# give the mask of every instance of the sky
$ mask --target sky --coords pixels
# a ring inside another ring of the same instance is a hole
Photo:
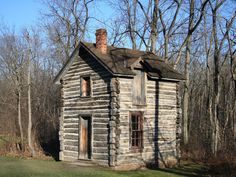
[[[42,3],[42,0],[0,0],[0,29],[2,25],[7,27],[12,30],[17,34],[21,34],[22,33],[22,29],[26,28],[30,29],[31,27],[35,27],[38,23],[42,24],[40,20],[42,20],[42,15],[41,14],[48,12],[48,10],[46,6]],[[86,34],[85,39],[90,42],[95,41],[95,33],[96,29],[101,28],[107,28],[108,23],[113,16],[112,14],[114,11],[110,8],[106,2],[106,0],[98,0],[92,2],[89,7],[89,12],[91,16],[96,17],[96,19],[94,18],[90,19],[90,24],[86,27],[88,28],[88,32]],[[109,33],[108,36],[110,35]]]
[[[42,0],[0,0],[0,25],[2,24],[6,25],[12,29],[12,27],[15,31],[20,33],[22,29],[26,27],[29,28],[32,26],[36,26],[39,21],[40,23],[40,12],[45,12],[47,11],[46,7],[42,5]],[[107,4],[106,5],[105,0],[96,0],[98,1],[93,1],[90,7],[90,12],[92,16],[100,20],[95,20],[94,19],[92,23],[90,23],[89,30],[92,34],[88,34],[88,40],[94,40],[94,34],[96,29],[99,28],[105,28],[103,27],[109,28],[110,23],[107,23],[106,22],[112,21],[107,19],[114,17],[114,12],[112,8]],[[236,7],[236,5],[235,0],[233,1],[225,1],[228,2],[227,7],[230,11],[234,11]],[[228,12],[228,9],[225,14],[231,16],[232,14]],[[105,23],[109,26],[105,26],[104,23]]]
[[[18,31],[24,27],[30,27],[31,25],[35,25],[40,15],[40,10],[42,9],[42,5],[40,4],[39,0],[1,0],[0,3],[0,23],[3,23],[11,27],[13,27]]]
[[[12,28],[13,27],[19,33],[21,29],[25,27],[28,27],[36,25],[38,23],[36,22],[40,20],[40,12],[45,12],[45,8],[40,1],[41,0],[0,0],[0,24],[2,23]],[[101,21],[106,21],[105,19],[109,18],[111,11],[106,4],[102,1],[94,1],[94,3],[92,6],[90,13],[93,13],[93,16],[98,17]],[[106,11],[102,10],[101,9],[100,7],[105,7]],[[99,22],[95,22],[99,27]]]

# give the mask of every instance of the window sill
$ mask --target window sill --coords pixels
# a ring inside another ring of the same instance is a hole
[[[130,150],[132,153],[142,153],[143,152],[143,148],[137,147],[131,147]]]
[[[93,96],[80,96],[81,99],[89,99],[93,98]]]

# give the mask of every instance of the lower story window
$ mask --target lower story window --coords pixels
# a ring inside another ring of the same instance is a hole
[[[143,146],[143,120],[142,113],[140,112],[131,112],[130,123],[130,138],[131,148],[141,149]]]

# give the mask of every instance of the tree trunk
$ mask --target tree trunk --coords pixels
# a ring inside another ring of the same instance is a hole
[[[194,21],[194,5],[195,1],[193,0],[191,0],[190,5],[189,25],[188,32],[189,37],[186,44],[186,52],[185,69],[185,76],[186,80],[184,84],[184,98],[183,102],[184,106],[183,111],[183,117],[184,123],[183,121],[184,143],[185,145],[188,144],[189,136],[188,126],[189,119],[188,115],[189,97],[189,76],[190,78],[189,71],[190,59],[191,45],[192,35],[190,31],[192,30]]]
[[[234,100],[233,104],[232,117],[232,121],[233,133],[234,145],[236,148],[236,78],[233,77],[231,83],[232,81],[232,87],[234,91],[234,98],[233,96]],[[236,77],[236,72],[235,75]]]
[[[20,150],[23,151],[24,151],[24,140],[23,131],[22,124],[21,109],[21,92],[18,87],[17,100],[18,116],[18,122],[20,133]]]
[[[233,126],[234,140],[236,140],[236,56],[232,56],[231,63],[232,76],[232,80],[233,84],[232,83],[234,90],[234,101],[235,99],[234,103],[233,116]],[[236,147],[236,143],[235,141],[235,145]]]
[[[183,104],[184,108],[183,106],[183,120],[184,120],[183,124],[184,130],[183,129],[184,135],[184,143],[185,145],[188,144],[189,134],[188,128],[189,124],[188,125],[189,120],[188,115],[189,96],[189,71],[190,55],[190,42],[191,41],[187,42],[186,50],[186,54],[185,69],[185,76],[186,80],[184,84],[184,89]]]
[[[31,103],[31,73],[30,64],[30,60],[29,58],[28,65],[28,77],[27,81],[28,89],[28,143],[31,155],[33,157],[35,156],[35,152],[34,147],[32,143],[32,118]]]
[[[158,16],[157,18],[158,10],[158,1],[160,0],[154,0],[154,5],[153,14],[151,28],[151,52],[154,53],[156,52],[156,46],[157,34],[158,36],[157,31],[157,26]]]
[[[213,96],[214,108],[214,115],[213,122],[214,120],[213,131],[212,139],[213,147],[213,154],[216,155],[217,155],[219,139],[219,127],[219,110],[220,92],[220,87],[219,82],[220,78],[219,71],[220,57],[220,53],[218,45],[217,31],[216,18],[217,11],[215,9],[213,12],[213,34],[215,46],[214,53],[214,76],[213,83],[214,92]]]
[[[164,43],[164,59],[167,64],[168,62],[168,43],[169,39],[168,36],[165,36]]]
[[[219,144],[220,136],[219,132],[220,130],[218,116],[217,118],[218,114],[218,108],[217,103],[215,103],[214,108],[214,123],[213,127],[212,142],[212,151],[215,156],[217,155]]]

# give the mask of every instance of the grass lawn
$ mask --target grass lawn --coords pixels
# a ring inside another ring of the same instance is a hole
[[[63,162],[58,162],[51,160],[29,160],[17,158],[5,157],[0,157],[0,177],[79,177],[77,176],[86,177],[124,177],[128,176],[135,177],[155,177],[159,176],[163,177],[168,176],[168,177],[185,176],[200,176],[204,174],[207,169],[200,165],[192,164],[187,164],[180,167],[171,169],[156,170],[146,169],[148,170],[125,171],[113,171],[107,168],[97,167],[81,167],[73,165],[68,164]]]

